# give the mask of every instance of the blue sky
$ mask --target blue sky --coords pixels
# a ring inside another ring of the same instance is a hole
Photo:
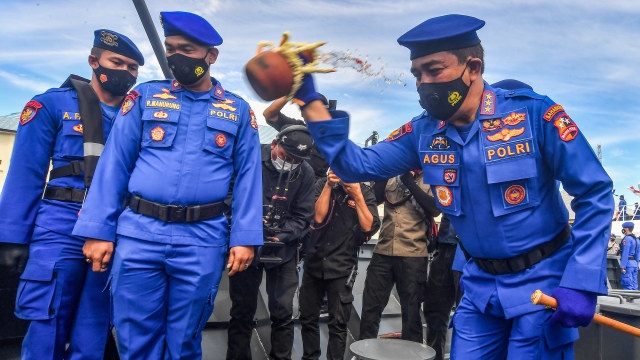
[[[633,0],[594,1],[590,0],[519,0],[486,2],[473,0],[347,1],[326,1],[188,0],[176,1],[148,0],[147,4],[159,32],[158,12],[178,10],[196,12],[208,19],[224,38],[219,57],[211,72],[225,87],[243,96],[259,115],[267,105],[252,92],[244,78],[243,65],[254,55],[259,40],[278,42],[284,30],[291,31],[293,41],[327,41],[322,50],[346,53],[369,62],[373,73],[382,73],[377,77],[365,76],[348,66],[340,67],[336,73],[315,76],[318,89],[352,114],[351,138],[360,144],[374,130],[385,136],[420,112],[414,83],[409,72],[408,50],[398,45],[396,39],[409,29],[430,17],[453,13],[472,15],[488,22],[478,33],[485,48],[485,80],[491,83],[506,78],[514,78],[529,83],[537,92],[547,95],[563,106],[595,149],[598,144],[602,146],[603,164],[614,181],[616,192],[635,202],[636,198],[625,188],[640,182],[640,162],[637,155],[640,144],[640,108],[637,64],[640,60],[640,2]],[[68,0],[30,1],[4,0],[0,17],[0,47],[0,115],[19,112],[32,95],[60,85],[70,72],[87,77],[91,75],[87,60],[95,29],[108,28],[125,34],[137,43],[147,61],[140,74],[139,82],[160,78],[162,74],[132,2],[127,0]],[[296,107],[288,106],[284,111],[291,115],[300,115]]]

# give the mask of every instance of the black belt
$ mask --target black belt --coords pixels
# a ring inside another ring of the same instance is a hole
[[[47,186],[44,192],[43,198],[49,200],[54,200],[70,202],[79,203],[83,203],[86,196],[86,189],[77,189],[70,187],[59,187]]]
[[[472,257],[474,261],[481,270],[490,274],[499,275],[516,273],[529,268],[551,255],[561,247],[570,237],[570,227],[568,224],[564,229],[551,240],[537,246],[523,254],[509,258],[503,259],[487,259]],[[468,258],[470,256],[460,243],[463,251]]]
[[[227,205],[222,201],[207,204],[191,206],[170,205],[158,203],[146,200],[137,195],[132,194],[128,200],[128,206],[133,212],[158,219],[168,223],[176,223],[195,222],[215,218],[221,216],[227,209]]]
[[[629,257],[628,260],[635,260],[635,257]]]
[[[51,180],[62,177],[75,176],[82,174],[84,171],[84,161],[72,161],[67,165],[58,167],[51,170],[49,176],[49,180]]]

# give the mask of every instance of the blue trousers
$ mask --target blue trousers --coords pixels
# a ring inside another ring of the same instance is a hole
[[[109,330],[109,295],[103,290],[107,282],[108,273],[94,273],[82,253],[83,242],[77,239],[39,228],[30,244],[30,256],[18,288],[15,313],[17,317],[31,321],[22,346],[22,359],[102,359]],[[64,350],[68,338],[71,346]]]
[[[629,262],[633,262],[634,266],[626,266],[626,273],[622,274],[621,283],[623,290],[638,290],[638,267],[636,261],[629,260]]]
[[[552,315],[552,311],[547,309],[527,314],[510,319],[506,319],[495,291],[484,313],[475,307],[465,294],[456,310],[453,321],[454,327],[451,349],[451,360],[497,359],[526,360],[559,359],[568,360],[573,359],[573,341],[577,339],[571,336],[577,332],[561,327],[551,327],[546,324]]]
[[[119,235],[117,239],[114,261],[111,276],[111,290],[113,305],[113,318],[116,331],[120,355],[123,360],[132,359],[201,359],[201,332],[212,312],[214,301],[225,262],[226,247],[222,246],[205,247],[189,245],[171,245],[152,242]]]

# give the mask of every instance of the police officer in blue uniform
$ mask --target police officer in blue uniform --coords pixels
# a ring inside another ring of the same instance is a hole
[[[116,242],[110,285],[113,302],[114,319],[120,354],[123,359],[201,358],[201,332],[210,316],[229,247],[228,269],[230,277],[249,266],[253,257],[253,246],[262,244],[261,193],[253,190],[261,188],[260,151],[256,119],[247,102],[232,92],[224,90],[220,82],[208,76],[210,66],[216,61],[222,38],[203,17],[186,12],[161,12],[168,62],[176,80],[153,81],[139,85],[126,97],[115,123],[112,137],[107,142],[90,191],[74,230],[75,235],[87,237],[83,252],[93,263],[95,271],[107,269]],[[234,174],[235,190],[232,203],[233,216],[230,233],[223,202]]]
[[[618,211],[617,220],[623,221],[626,220],[627,215],[626,217],[627,204],[624,195],[620,195],[619,198]]]
[[[90,81],[73,75],[59,88],[51,89],[29,100],[21,114],[10,167],[0,200],[0,260],[22,273],[16,301],[15,315],[31,322],[22,347],[22,359],[102,359],[109,332],[109,296],[102,292],[109,274],[92,272],[82,253],[83,239],[71,234],[98,158],[112,127],[112,123],[127,92],[136,81],[139,66],[144,64],[143,56],[132,41],[123,35],[107,29],[96,30],[89,62],[93,73]],[[46,182],[51,161],[53,167]],[[71,343],[65,351],[67,339]]]
[[[578,337],[577,326],[587,326],[594,316],[597,295],[606,293],[606,246],[613,209],[612,183],[583,135],[561,105],[528,89],[506,90],[492,87],[483,80],[483,50],[476,32],[485,22],[465,15],[446,15],[427,20],[400,37],[397,42],[411,50],[411,68],[424,112],[400,128],[394,138],[363,149],[348,140],[348,113],[337,111],[330,115],[317,99],[311,75],[307,75],[296,96],[302,105],[304,116],[318,147],[333,169],[344,181],[351,182],[388,178],[421,166],[427,183],[433,186],[439,208],[449,217],[470,259],[465,266],[462,280],[464,295],[454,317],[454,330],[451,358],[460,359],[506,358],[511,359],[546,359],[573,358],[572,344]],[[559,306],[556,312],[531,304],[530,296],[537,288],[558,298]],[[572,205],[577,217],[571,229],[568,225],[568,213],[560,196],[558,180],[574,198]]]
[[[633,234],[634,226],[634,222],[625,222],[622,226],[622,230],[624,237],[622,241],[622,252],[620,262],[622,276],[621,283],[624,290],[638,290],[638,257],[640,254],[640,240]]]

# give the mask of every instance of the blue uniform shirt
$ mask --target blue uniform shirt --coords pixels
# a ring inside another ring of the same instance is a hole
[[[214,89],[205,93],[193,93],[185,90],[175,81],[155,81],[138,85],[126,98],[114,124],[114,136],[109,138],[101,157],[88,195],[74,231],[75,235],[91,238],[114,241],[117,234],[160,243],[186,245],[215,246],[227,244],[229,231],[227,219],[223,216],[193,223],[169,223],[132,212],[128,207],[120,214],[127,194],[132,193],[154,202],[184,206],[210,203],[225,200],[232,176],[236,178],[233,196],[230,246],[262,244],[262,206],[260,148],[255,117],[247,102],[233,93],[227,91],[213,78]]]
[[[23,111],[16,137],[11,162],[0,200],[0,242],[28,244],[34,231],[33,238],[37,240],[39,232],[49,230],[69,236],[78,217],[80,204],[76,203],[42,199],[45,184],[51,160],[54,168],[66,165],[73,161],[83,161],[83,132],[78,106],[77,93],[73,87],[51,89],[42,94],[35,96],[27,105]],[[48,182],[52,186],[85,189],[83,174],[77,176],[57,178]],[[102,104],[104,137],[109,136],[115,113],[112,107]]]
[[[630,235],[628,235],[623,238],[622,245],[622,252],[620,261],[621,267],[624,269],[628,267],[631,268],[638,268],[638,255],[640,243],[640,240]],[[630,260],[631,257],[635,260]]]
[[[309,127],[318,147],[336,173],[346,182],[386,179],[419,167],[423,168],[425,182],[432,186],[439,207],[450,219],[468,252],[478,258],[500,259],[519,255],[540,244],[549,241],[568,224],[568,214],[559,192],[559,181],[574,199],[571,204],[576,214],[570,241],[542,264],[518,273],[495,276],[482,272],[472,260],[465,265],[465,290],[479,309],[484,309],[495,288],[508,318],[539,310],[530,302],[530,296],[537,288],[550,293],[558,286],[598,293],[606,293],[606,250],[613,208],[612,182],[584,137],[562,107],[546,97],[527,89],[511,90],[493,89],[486,82],[481,104],[467,138],[463,140],[454,126],[432,118],[424,112],[391,134],[385,141],[363,149],[348,140],[349,121],[346,112],[334,112],[332,120],[309,123]]]

